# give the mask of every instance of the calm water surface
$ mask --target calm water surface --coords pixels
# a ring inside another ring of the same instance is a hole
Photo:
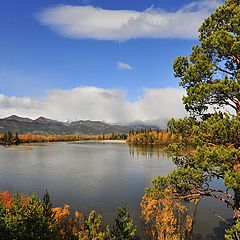
[[[59,143],[55,144],[47,144],[40,146],[31,146],[32,151],[16,151],[0,150],[0,188],[4,190],[17,191],[27,194],[35,192],[42,196],[46,189],[50,192],[51,198],[54,205],[70,204],[72,209],[78,209],[86,213],[94,209],[103,216],[106,223],[113,223],[116,208],[120,206],[122,202],[126,203],[130,210],[132,216],[140,229],[139,213],[140,209],[139,204],[144,193],[144,188],[150,185],[152,179],[160,175],[165,175],[175,169],[173,162],[164,153],[161,149],[152,147],[131,147],[126,144],[118,144],[82,143],[78,144]],[[223,231],[224,223],[219,219],[218,215],[226,219],[232,216],[223,205],[219,204],[217,201],[204,199],[200,204],[195,227],[195,239],[223,239]],[[217,208],[217,214],[213,213]],[[220,185],[217,181],[215,184]]]

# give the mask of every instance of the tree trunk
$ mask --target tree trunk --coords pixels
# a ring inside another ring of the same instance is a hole
[[[235,190],[234,193],[235,197],[235,201],[234,203],[235,207],[234,214],[234,218],[238,218],[239,220],[240,216],[240,190]]]
[[[237,115],[240,115],[240,106],[237,105],[236,108],[237,106],[236,111]]]
[[[237,101],[235,111],[236,109],[236,114],[239,115],[240,115],[240,101]]]

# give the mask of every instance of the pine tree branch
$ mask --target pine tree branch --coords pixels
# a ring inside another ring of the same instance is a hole
[[[234,76],[234,73],[232,73],[224,69],[223,69],[220,67],[216,65],[216,69],[229,75]]]

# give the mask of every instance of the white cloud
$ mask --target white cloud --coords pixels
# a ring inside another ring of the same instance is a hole
[[[132,70],[133,69],[132,66],[126,63],[122,62],[117,62],[117,68],[120,70]]]
[[[24,116],[35,116],[39,114],[40,114],[39,108],[40,102],[33,98],[29,97],[24,97],[6,96],[0,93],[0,117],[2,117],[12,115],[14,114],[14,112],[18,113]]]
[[[178,38],[187,39],[196,38],[198,35],[198,29],[203,21],[215,8],[221,4],[221,0],[203,0],[201,1],[193,2],[174,12],[168,12],[160,9],[156,9],[152,7],[142,12],[130,10],[108,10],[91,6],[81,6],[61,5],[51,8],[46,9],[39,13],[38,16],[39,21],[44,25],[48,26],[59,34],[66,37],[80,39],[116,40],[121,41],[138,38]]]
[[[15,114],[24,117],[36,118],[40,116],[44,116],[50,118],[59,120],[74,119],[79,119],[102,120],[110,122],[129,122],[141,120],[142,121],[150,121],[154,120],[163,125],[172,117],[179,118],[187,115],[181,100],[185,90],[178,88],[149,89],[145,89],[143,95],[137,100],[132,102],[125,99],[125,95],[123,90],[113,89],[106,89],[94,87],[80,87],[68,90],[60,90],[58,89],[52,90],[45,96],[40,99],[36,99],[32,97],[24,97],[20,98],[11,96],[0,95],[0,118]]]

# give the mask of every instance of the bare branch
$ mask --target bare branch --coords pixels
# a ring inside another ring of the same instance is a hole
[[[223,69],[216,65],[216,69],[220,71],[230,75],[233,76],[234,76],[234,73],[232,73],[224,69]]]
[[[194,193],[191,193],[187,195],[183,196],[178,196],[177,198],[179,199],[191,201],[191,200],[198,199],[203,196],[210,197],[217,199],[225,203],[234,210],[237,207],[234,204],[225,198],[219,195],[213,194],[216,193],[220,193],[226,195],[226,197],[231,199],[234,200],[234,197],[230,194],[222,190],[218,190],[212,189],[205,191],[204,191],[201,189],[196,189]]]

